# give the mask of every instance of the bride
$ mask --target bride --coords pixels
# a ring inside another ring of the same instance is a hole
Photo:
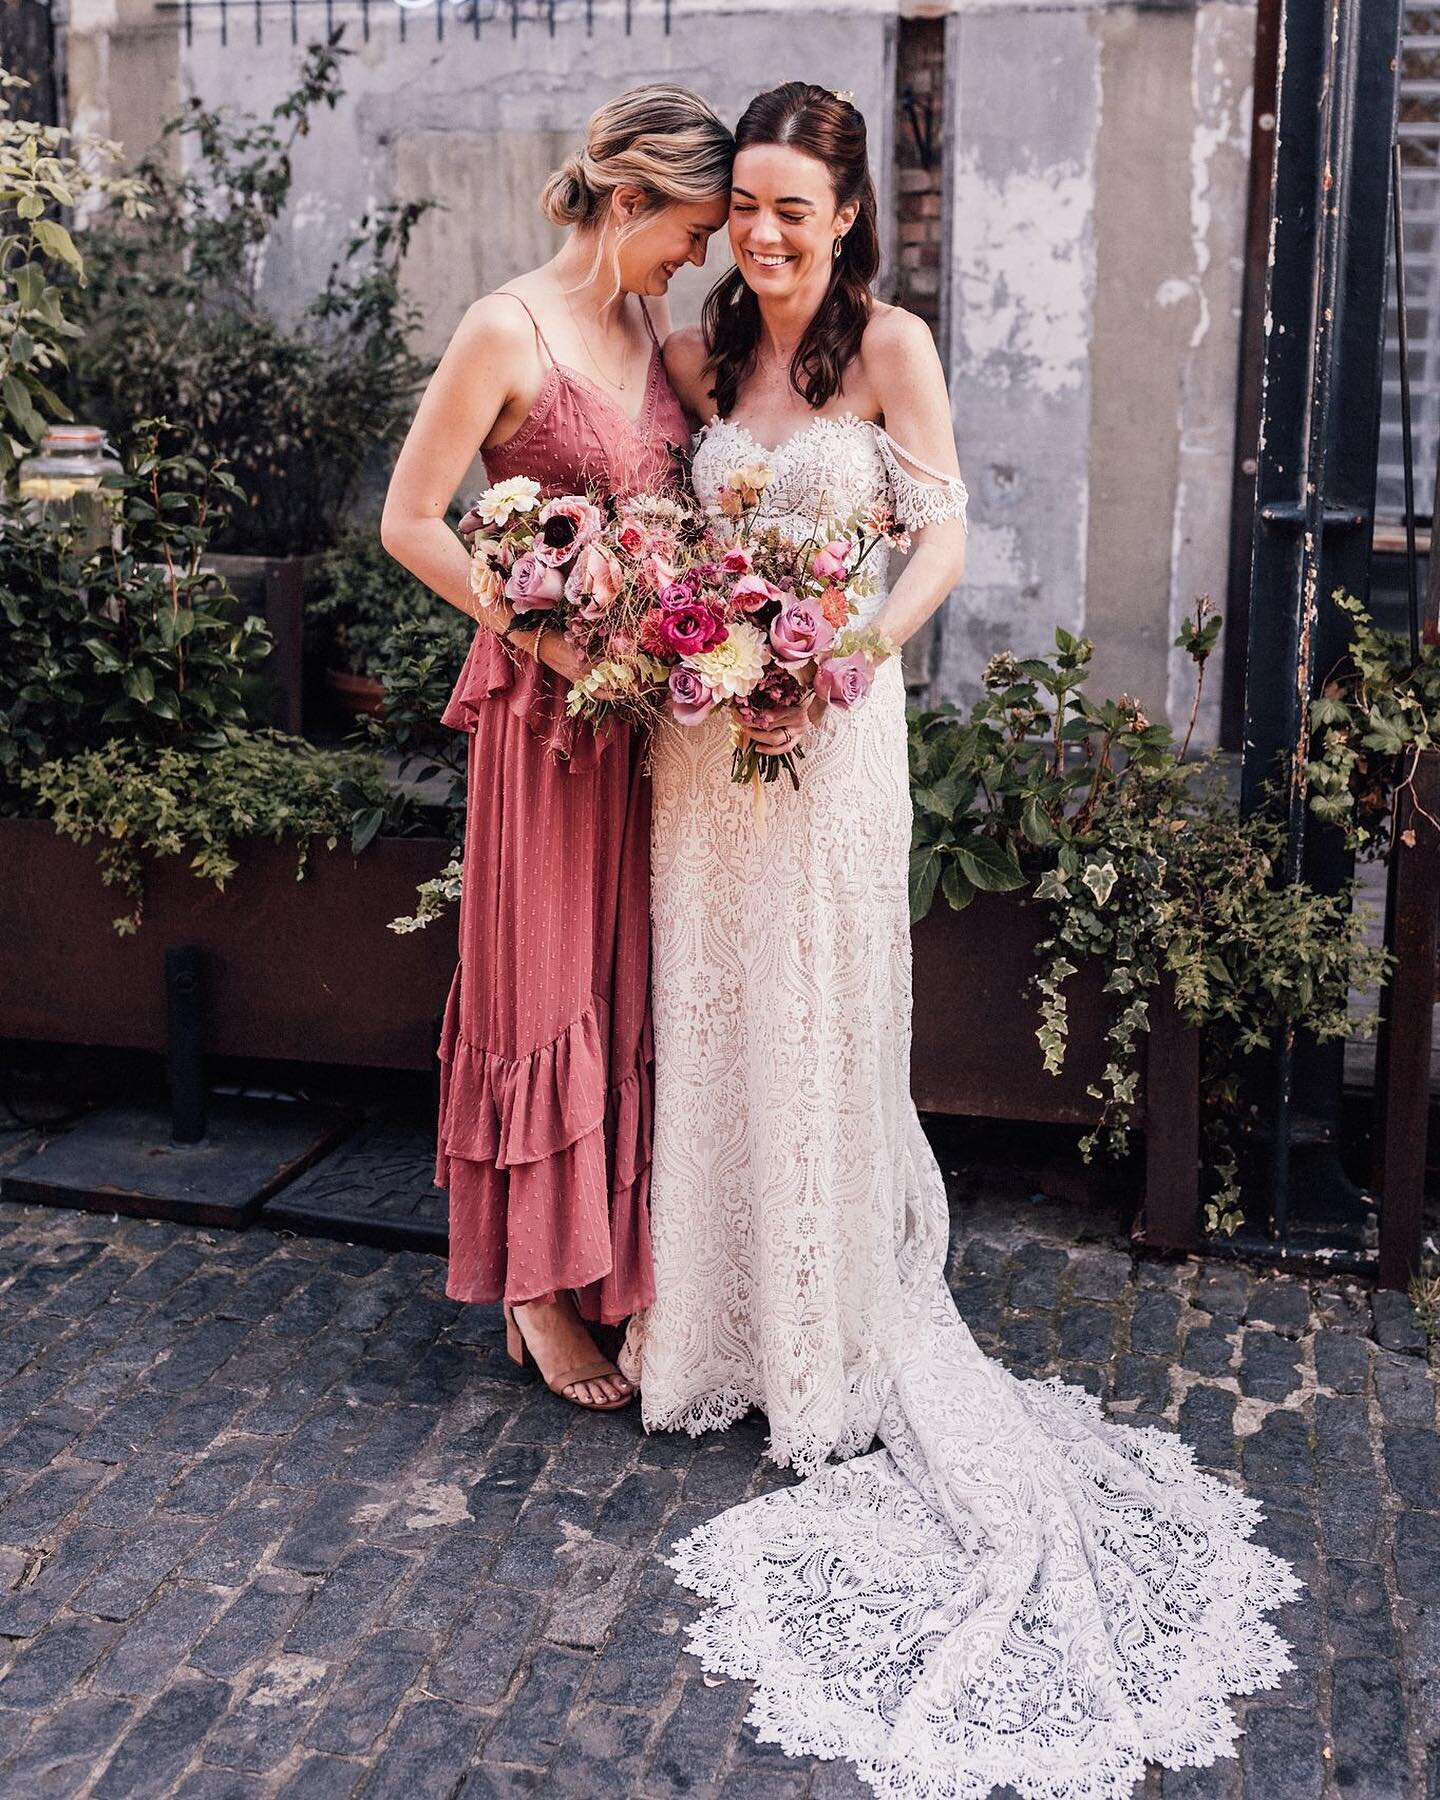
[[[706,1668],[754,1681],[753,1723],[790,1753],[850,1758],[877,1793],[942,1800],[981,1796],[1005,1782],[1032,1800],[1120,1800],[1153,1761],[1180,1768],[1232,1753],[1237,1729],[1225,1697],[1275,1685],[1290,1658],[1264,1613],[1299,1591],[1287,1566],[1252,1541],[1256,1503],[1196,1469],[1189,1449],[1168,1434],[1109,1423],[1089,1394],[1054,1382],[1021,1382],[979,1352],[944,1283],[948,1222],[944,1184],[909,1097],[910,961],[906,874],[910,826],[902,677],[898,657],[882,665],[867,703],[846,718],[793,714],[754,736],[765,752],[804,746],[798,793],[778,783],[762,828],[747,790],[730,782],[730,736],[720,721],[666,733],[654,750],[653,886],[656,1088],[652,1223],[657,1302],[632,1322],[622,1366],[640,1385],[646,1427],[724,1428],[755,1405],[769,1417],[769,1456],[809,1479],[728,1511],[684,1540],[672,1560],[683,1581],[715,1602],[691,1633]],[[804,538],[817,521],[888,506],[916,536],[904,572],[865,603],[866,618],[903,643],[940,604],[964,570],[965,510],[942,368],[923,323],[870,295],[879,249],[863,119],[844,95],[793,82],[754,99],[738,125],[729,226],[736,268],[709,297],[701,330],[672,335],[665,354],[675,388],[705,426],[692,465],[697,496],[711,504],[736,465],[769,465],[760,522]]]

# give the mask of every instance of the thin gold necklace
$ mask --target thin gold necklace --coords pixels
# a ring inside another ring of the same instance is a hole
[[[565,302],[587,354],[593,365],[606,383],[619,391],[624,392],[628,385],[628,378],[615,379],[607,373],[602,362],[597,357],[571,302],[566,293]]]

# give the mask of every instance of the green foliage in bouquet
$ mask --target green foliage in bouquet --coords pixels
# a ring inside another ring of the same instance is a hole
[[[911,885],[912,917],[923,917],[938,890],[957,909],[982,890],[1025,889],[1050,908],[1052,926],[1035,980],[1042,1001],[1039,1040],[1048,1071],[1060,1072],[1068,1045],[1068,982],[1085,959],[1100,958],[1116,1006],[1107,1031],[1107,1066],[1091,1095],[1103,1103],[1101,1121],[1082,1143],[1088,1157],[1101,1142],[1123,1151],[1137,1095],[1141,1047],[1154,991],[1168,976],[1185,1019],[1204,1028],[1205,1085],[1215,1190],[1207,1209],[1207,1228],[1233,1232],[1238,1223],[1236,1168],[1223,1121],[1237,1099],[1237,1068],[1280,1027],[1304,1029],[1323,1041],[1350,1033],[1349,990],[1380,979],[1384,953],[1367,948],[1350,891],[1331,897],[1283,880],[1280,827],[1264,816],[1241,818],[1211,766],[1185,761],[1207,662],[1218,638],[1220,620],[1203,600],[1175,642],[1197,665],[1195,705],[1180,745],[1128,698],[1096,702],[1085,692],[1093,646],[1060,630],[1054,658],[993,657],[985,676],[986,694],[967,720],[947,709],[911,715],[910,737],[916,815]]]
[[[123,888],[129,908],[113,922],[120,935],[134,934],[143,920],[143,858],[187,855],[193,872],[222,889],[236,867],[240,845],[256,838],[297,839],[297,879],[304,875],[312,838],[334,849],[349,826],[353,792],[363,792],[378,804],[385,791],[380,759],[355,750],[325,751],[278,732],[239,733],[216,748],[156,747],[137,740],[116,738],[99,748],[26,771],[22,779],[36,814],[52,819],[61,834],[83,844],[99,837],[103,881]]]
[[[380,206],[357,223],[322,287],[292,326],[273,317],[258,297],[264,254],[292,196],[292,152],[320,108],[334,108],[342,98],[340,29],[323,45],[310,45],[295,89],[264,120],[190,103],[138,167],[150,204],[143,218],[105,216],[80,239],[91,275],[80,314],[87,335],[74,360],[78,399],[123,447],[134,418],[164,414],[189,434],[191,453],[207,464],[224,458],[239,484],[214,533],[213,549],[269,554],[309,552],[331,544],[369,461],[401,438],[428,366],[410,349],[420,312],[402,293],[399,273],[417,223],[435,201]]]
[[[165,448],[165,422],[147,420],[140,429],[138,455],[110,489],[117,529],[109,546],[85,552],[62,513],[16,507],[0,521],[0,813],[21,808],[20,781],[26,769],[98,747],[119,734],[143,744],[218,748],[246,719],[247,693],[271,642],[261,620],[243,616],[224,582],[200,569],[216,498],[234,487],[224,470]]]
[[[55,214],[88,198],[104,193],[125,219],[140,220],[147,210],[143,182],[112,173],[120,154],[118,145],[13,116],[13,104],[30,84],[0,67],[0,486],[11,481],[18,463],[40,440],[48,425],[74,416],[55,388],[62,383],[71,345],[81,331],[67,309],[73,286],[86,280],[83,260],[69,231]]]

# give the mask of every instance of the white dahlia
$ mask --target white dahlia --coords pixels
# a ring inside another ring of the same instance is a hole
[[[476,503],[475,510],[481,522],[503,528],[507,525],[513,515],[527,513],[534,509],[541,491],[540,484],[531,478],[517,476],[491,486]]]
[[[683,663],[698,673],[719,701],[745,697],[757,686],[763,675],[766,659],[766,640],[756,627],[743,620],[730,623],[727,638],[709,650],[685,656]]]

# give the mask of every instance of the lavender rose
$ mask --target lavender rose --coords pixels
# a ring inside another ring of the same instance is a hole
[[[846,657],[833,657],[819,665],[814,678],[815,691],[832,706],[846,712],[859,705],[867,696],[874,678],[875,667],[869,657],[858,652]]]
[[[668,678],[670,712],[679,724],[687,726],[699,724],[715,706],[715,695],[697,672],[682,665],[672,669]]]
[[[532,553],[526,553],[517,560],[505,585],[505,595],[519,611],[545,610],[550,608],[562,597],[564,590],[564,577],[558,568],[546,565]]]
[[[794,665],[804,663],[825,650],[834,641],[835,629],[819,605],[806,599],[789,601],[770,625],[770,641],[776,657],[783,662]]]

